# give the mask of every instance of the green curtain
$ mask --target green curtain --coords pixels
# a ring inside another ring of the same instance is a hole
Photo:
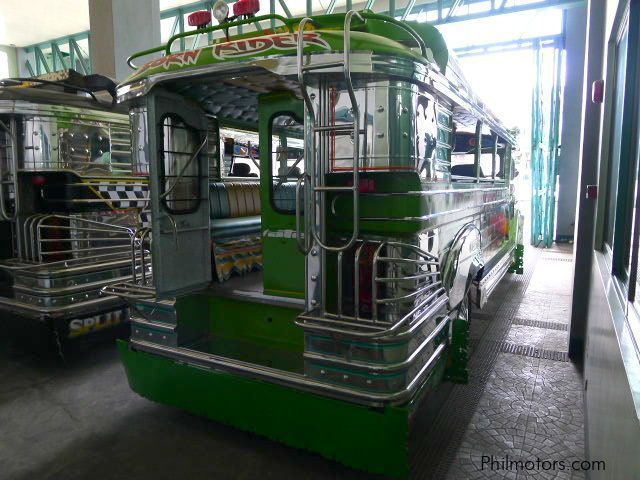
[[[537,246],[550,247],[554,241],[555,225],[556,187],[557,183],[561,102],[561,72],[562,50],[558,48],[541,48],[539,43],[535,49],[536,79],[532,99],[532,128],[531,149],[532,185],[531,226],[531,244]]]

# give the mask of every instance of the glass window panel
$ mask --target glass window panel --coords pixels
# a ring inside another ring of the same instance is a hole
[[[279,211],[287,213],[295,213],[295,192],[297,180],[304,174],[304,154],[303,123],[288,113],[274,116],[271,123],[271,158],[272,192],[273,206]]]
[[[259,161],[260,157],[259,150],[258,136],[256,133],[232,129],[225,129],[220,130],[220,142],[223,155],[222,177],[246,177],[259,178],[260,174]]]
[[[475,154],[477,147],[477,140],[475,130],[476,119],[465,116],[465,112],[456,108],[454,111],[453,143],[451,155],[451,173],[452,177],[466,177],[470,179],[476,179]]]
[[[628,35],[628,29],[625,29],[617,47],[616,56],[616,81],[612,116],[613,120],[611,136],[612,141],[609,167],[608,171],[605,226],[605,241],[609,246],[613,246],[614,226],[619,170],[621,148],[622,120],[622,116],[625,89],[624,82],[625,78]]]

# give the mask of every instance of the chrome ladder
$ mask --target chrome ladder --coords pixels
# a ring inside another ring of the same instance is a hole
[[[365,22],[361,14],[355,11],[350,11],[345,15],[344,32],[344,49],[342,61],[314,63],[304,64],[304,32],[307,24],[313,24],[313,19],[306,17],[300,22],[297,38],[297,68],[299,85],[311,124],[312,142],[311,148],[312,158],[306,159],[305,175],[300,177],[296,186],[296,238],[299,248],[306,256],[312,248],[311,238],[315,241],[316,245],[326,251],[333,252],[342,252],[352,247],[359,237],[359,189],[360,111],[351,76],[351,26],[353,15]],[[334,69],[341,66],[351,106],[354,122],[338,125],[320,124],[307,88],[306,77],[307,72]],[[319,213],[323,226],[326,211],[325,204],[325,195],[330,192],[342,192],[351,194],[353,203],[353,228],[351,236],[347,242],[341,245],[330,245],[326,243],[325,234],[322,228],[318,228],[319,223],[317,217]],[[317,149],[317,135],[324,139],[326,135],[334,136],[341,135],[351,135],[354,141],[353,156],[353,181],[351,186],[330,186],[325,183],[325,177],[329,164],[329,156],[326,149]],[[308,221],[305,221],[305,233],[310,231],[311,235],[305,234],[304,243],[302,240],[300,194],[303,181],[308,184],[312,208],[307,210]],[[316,211],[315,205],[320,205],[320,212]]]

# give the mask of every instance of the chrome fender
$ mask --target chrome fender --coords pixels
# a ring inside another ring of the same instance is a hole
[[[442,261],[442,272],[443,284],[448,293],[450,310],[458,307],[468,293],[472,282],[484,264],[481,248],[481,232],[474,223],[468,223],[460,229],[453,239],[449,248]]]

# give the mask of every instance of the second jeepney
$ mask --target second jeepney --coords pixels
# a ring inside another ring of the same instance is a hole
[[[0,227],[2,231],[0,249],[0,313],[13,337],[41,352],[49,350],[59,353],[77,340],[94,339],[113,334],[125,335],[128,316],[126,301],[100,291],[105,284],[130,280],[132,275],[131,246],[133,236],[141,225],[142,211],[148,202],[147,173],[139,170],[131,162],[131,134],[127,115],[114,106],[115,83],[98,75],[84,76],[70,70],[41,78],[3,80],[0,86]]]

